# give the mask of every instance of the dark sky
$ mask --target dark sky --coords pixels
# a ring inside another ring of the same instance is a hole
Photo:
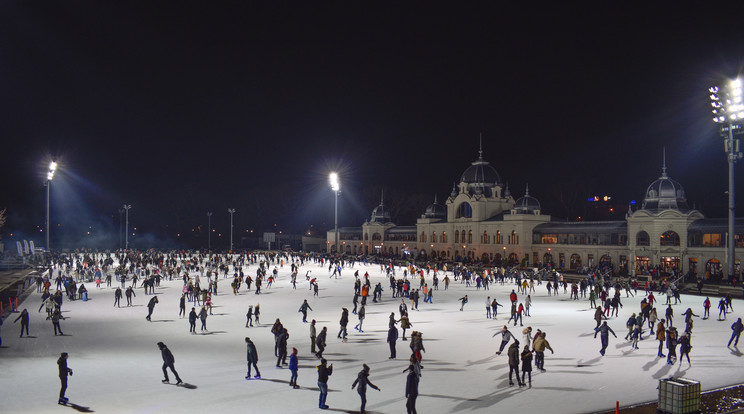
[[[439,7],[424,2],[393,7],[366,2],[297,2],[290,7],[248,2],[100,2],[42,2],[22,0],[0,2],[0,135],[2,139],[0,207],[7,206],[9,219],[3,231],[6,242],[33,233],[40,243],[45,211],[44,168],[49,157],[57,157],[61,167],[51,186],[53,240],[58,244],[110,247],[118,244],[120,206],[131,203],[130,224],[151,242],[205,245],[206,211],[213,211],[212,226],[219,232],[229,232],[229,208],[235,208],[235,231],[276,229],[292,233],[333,226],[333,195],[327,184],[328,171],[338,170],[343,184],[339,207],[340,226],[359,225],[378,202],[383,189],[398,224],[411,224],[435,195],[443,202],[462,172],[477,156],[481,132],[483,153],[518,197],[527,183],[547,214],[563,218],[581,215],[588,195],[608,193],[619,206],[642,199],[645,188],[660,174],[664,146],[669,174],[685,187],[689,201],[709,216],[726,216],[727,169],[722,145],[709,111],[707,87],[740,73],[744,55],[741,5],[678,9],[680,3],[650,5],[562,4],[539,9],[487,2]]]

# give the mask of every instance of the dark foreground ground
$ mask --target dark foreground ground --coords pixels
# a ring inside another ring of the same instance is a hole
[[[705,414],[714,413],[718,414],[725,413],[744,413],[744,384],[712,391],[705,392],[701,396],[701,408],[700,413]],[[652,402],[631,407],[621,408],[619,414],[653,414],[657,413],[657,402]],[[610,414],[615,413],[615,410],[601,412],[597,414]]]

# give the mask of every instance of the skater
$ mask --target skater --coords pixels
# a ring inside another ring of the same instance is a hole
[[[208,315],[208,313],[205,306],[202,306],[202,307],[199,313],[199,316],[201,323],[200,331],[208,331],[207,327],[206,326],[206,322]]]
[[[602,346],[600,353],[603,357],[605,355],[605,351],[608,345],[608,341],[609,333],[612,333],[615,338],[617,337],[613,330],[608,326],[605,320],[600,327],[595,331],[594,338],[598,335],[596,334],[601,333],[600,337]]]
[[[504,325],[502,330],[494,334],[492,337],[494,337],[500,334],[502,335],[502,340],[499,349],[495,354],[500,355],[507,344],[513,337],[511,333],[508,329],[506,325]]]
[[[396,342],[398,338],[398,330],[393,324],[389,329],[387,337],[387,341],[389,345],[390,351],[390,355],[389,359],[396,359]]]
[[[328,327],[323,327],[321,331],[316,340],[316,344],[318,351],[316,354],[316,357],[322,359],[322,355],[324,351],[326,346],[327,328]]]
[[[509,371],[509,385],[513,386],[514,384],[512,380],[512,372],[516,375],[519,387],[525,386],[524,385],[521,380],[519,370],[519,362],[520,356],[519,345],[519,341],[515,339],[513,343],[509,347],[508,351]]]
[[[24,308],[20,315],[14,320],[14,324],[15,323],[19,320],[21,320],[21,325],[20,336],[22,339],[24,330],[25,328],[26,335],[29,336],[29,315],[28,310]]]
[[[521,380],[523,385],[525,384],[525,374],[527,374],[529,387],[531,388],[531,379],[532,363],[533,355],[529,348],[529,345],[525,345],[523,350],[521,354],[522,370],[522,376]]]
[[[310,328],[310,335],[311,347],[311,351],[314,355],[316,352],[316,339],[317,335],[316,328],[316,322],[314,319],[311,321]]]
[[[460,311],[463,311],[464,306],[468,301],[468,295],[466,295],[458,300],[462,301],[461,302],[461,306]]]
[[[291,373],[290,381],[289,385],[293,387],[294,389],[298,389],[300,387],[297,385],[298,371],[298,356],[297,358],[298,350],[293,347],[292,349],[292,353],[289,360],[289,369]]]
[[[59,309],[55,309],[52,315],[51,319],[53,324],[55,337],[59,332],[59,335],[64,335],[62,331],[59,323],[60,319],[64,319],[64,316],[63,318]]]
[[[709,317],[709,311],[711,306],[711,302],[708,296],[706,298],[703,303],[704,309],[704,314],[702,319],[708,319]]]
[[[361,333],[365,332],[363,330],[363,322],[365,318],[366,313],[365,309],[365,305],[363,304],[359,310],[358,314],[359,322],[355,327],[355,329]]]
[[[271,329],[271,333],[274,335],[275,343],[275,349],[274,347],[275,356],[279,356],[278,349],[278,342],[279,338],[283,331],[283,326],[279,318],[277,318]]]
[[[596,323],[595,332],[598,328],[599,329],[602,319],[607,319],[604,315],[602,309],[602,307],[598,306],[597,307],[595,311],[594,318]]]
[[[676,327],[670,326],[666,332],[666,343],[668,352],[667,357],[667,364],[672,365],[676,363],[676,357],[677,359],[676,350],[676,346],[678,342],[678,337]]]
[[[249,304],[249,308],[246,315],[246,327],[252,327],[253,325],[253,306]]]
[[[721,321],[726,319],[726,313],[727,311],[726,302],[724,298],[720,298],[718,306],[719,310],[719,315],[718,320]]]
[[[257,366],[258,358],[257,350],[255,345],[249,337],[245,337],[245,340],[247,348],[247,374],[245,378],[248,381],[251,377],[251,367],[255,368],[256,374],[254,378],[259,380],[261,377],[260,372]]]
[[[182,295],[179,300],[179,318],[184,317],[186,316],[185,303],[186,302],[185,298],[185,294],[182,294]]]
[[[414,365],[410,365],[408,369],[408,373],[406,381],[405,395],[407,400],[406,403],[407,414],[417,414],[415,406],[418,394],[419,376],[416,372]]]
[[[309,305],[306,299],[305,299],[303,303],[297,312],[301,312],[303,315],[302,323],[307,323],[307,314],[308,308],[311,312],[312,310],[312,309]]]
[[[659,342],[657,357],[666,357],[663,353],[663,346],[666,340],[666,330],[664,324],[664,319],[661,319],[658,324],[656,330],[656,338]]]
[[[341,338],[345,343],[347,339],[347,327],[349,319],[349,312],[347,308],[342,308],[342,313],[340,321],[340,329],[337,338]]]
[[[278,344],[278,354],[276,366],[277,368],[281,368],[283,365],[287,365],[286,359],[287,357],[287,347],[288,347],[287,343],[289,335],[287,328],[283,328],[283,329],[279,337]]]
[[[406,330],[411,328],[413,324],[409,322],[408,316],[404,314],[399,321],[400,323],[401,329],[403,330],[402,335],[402,339],[403,341],[407,341],[406,334]]]
[[[333,368],[333,364],[327,366],[327,360],[321,357],[321,364],[317,366],[318,374],[318,387],[320,392],[319,399],[319,409],[327,409],[330,407],[326,404],[326,400],[328,392],[328,386],[327,384],[329,376],[332,375]]]
[[[194,307],[193,306],[189,316],[190,332],[194,334],[196,333],[195,331],[195,327],[197,318],[197,314]]]
[[[357,388],[357,391],[361,399],[361,406],[360,413],[363,414],[365,413],[366,401],[366,395],[367,385],[376,390],[380,392],[380,388],[375,385],[369,381],[369,373],[370,369],[368,365],[363,364],[363,368],[358,374],[357,378],[352,385],[352,389]]]
[[[120,307],[120,300],[122,296],[122,292],[121,288],[117,287],[115,291],[115,299],[114,306],[119,307]]]
[[[485,301],[486,309],[486,317],[487,319],[491,319],[491,300],[489,295]]]
[[[72,369],[67,366],[68,353],[62,352],[60,357],[57,362],[58,366],[59,375],[61,386],[59,394],[59,398],[58,403],[63,405],[67,403],[69,399],[65,397],[67,386],[67,377],[73,375]]]
[[[742,324],[742,322],[741,318],[737,318],[739,319],[733,324],[732,325],[731,330],[732,328],[732,335],[728,343],[727,347],[731,347],[731,342],[734,341],[734,347],[738,347],[738,341],[741,334],[744,329],[744,324]]]
[[[690,358],[689,357],[689,353],[692,347],[690,343],[690,338],[687,333],[683,333],[679,338],[680,350],[679,361],[681,366],[683,360],[686,356],[688,363],[688,365],[691,366]]]
[[[136,297],[136,295],[133,290],[131,286],[127,288],[125,294],[126,294],[127,302],[127,306],[132,306],[132,298],[133,296]]]
[[[549,349],[553,355],[554,351],[547,340],[545,339],[546,333],[544,332],[538,332],[538,336],[534,339],[533,344],[533,350],[535,353],[535,365],[541,372],[545,372],[544,365],[544,353],[545,349]]]
[[[665,311],[665,317],[669,327],[673,326],[673,318],[674,314],[673,309],[671,306],[671,304],[670,303]]]
[[[176,385],[179,385],[183,383],[174,367],[175,358],[171,352],[163,342],[158,342],[157,345],[161,351],[161,355],[163,360],[163,364],[162,368],[164,375],[164,380],[161,381],[164,383],[169,383],[169,379],[168,374],[166,369],[168,368],[172,371],[175,376],[177,381]]]
[[[147,306],[148,308],[148,314],[146,317],[146,321],[151,321],[151,316],[154,310],[155,306],[159,301],[157,296],[153,296],[150,300]]]

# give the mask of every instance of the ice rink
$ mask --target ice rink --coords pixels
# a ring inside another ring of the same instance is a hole
[[[98,413],[307,413],[318,412],[317,359],[310,353],[309,328],[297,311],[305,298],[312,308],[307,318],[317,320],[318,329],[328,326],[328,345],[324,355],[334,367],[327,403],[334,412],[359,412],[360,398],[350,387],[364,362],[371,367],[370,378],[382,391],[368,390],[368,413],[405,413],[405,386],[410,342],[397,341],[398,359],[390,361],[386,339],[390,312],[397,314],[401,298],[391,298],[389,283],[380,266],[359,264],[344,269],[340,278],[331,278],[327,267],[311,262],[301,266],[296,290],[290,283],[290,266],[285,262],[276,281],[259,296],[244,289],[234,296],[230,286],[232,277],[219,279],[219,294],[213,298],[214,314],[207,319],[208,332],[190,335],[188,320],[178,316],[183,280],[163,281],[155,293],[160,297],[150,322],[146,321],[148,296],[138,286],[133,307],[113,307],[115,279],[112,288],[99,288],[88,282],[89,301],[64,301],[62,326],[65,336],[54,336],[52,325],[40,307],[40,293],[34,293],[18,306],[30,310],[30,337],[18,338],[20,321],[14,325],[15,313],[6,318],[2,330],[3,347],[0,351],[0,384],[3,413],[45,413],[71,410],[56,403],[59,386],[56,361],[61,351],[69,353],[68,365],[74,370],[67,393],[71,403]],[[515,286],[494,284],[487,291],[453,281],[445,291],[440,272],[440,288],[433,294],[433,304],[419,302],[419,310],[409,310],[413,329],[422,332],[425,349],[417,406],[419,413],[471,413],[518,412],[581,413],[613,409],[617,400],[623,406],[657,399],[657,380],[671,376],[682,376],[701,381],[703,391],[742,382],[742,353],[727,346],[733,322],[741,315],[742,299],[734,299],[734,312],[724,321],[716,321],[718,298],[712,298],[711,320],[694,319],[691,364],[668,365],[665,358],[656,358],[658,342],[652,338],[640,341],[638,350],[630,349],[625,322],[632,313],[637,313],[643,295],[627,298],[623,292],[621,313],[607,321],[619,338],[611,337],[605,357],[599,356],[600,338],[594,338],[594,322],[588,299],[570,300],[567,292],[549,297],[543,283],[532,296],[531,317],[524,317],[524,326],[544,330],[555,353],[545,352],[545,373],[533,368],[532,389],[508,385],[507,354],[495,355],[501,340],[491,336],[505,325],[509,316],[509,294]],[[337,339],[342,306],[351,310],[355,270],[364,275],[368,271],[373,288],[378,282],[384,287],[382,303],[368,303],[363,334],[353,329],[358,317],[350,313],[348,343]],[[289,386],[290,370],[275,367],[274,340],[269,328],[278,317],[289,331],[289,348],[299,349],[299,390]],[[162,384],[161,355],[155,343],[161,341],[168,345],[176,359],[175,367],[189,387]],[[246,335],[257,345],[262,379],[246,381]],[[702,317],[704,297],[682,295],[682,303],[674,306],[675,325],[684,329],[684,311],[689,307]],[[261,325],[244,328],[248,306],[261,304]],[[496,320],[485,318],[485,297],[494,297],[503,305]],[[314,296],[304,275],[309,271],[319,282],[319,296]],[[656,294],[659,317],[663,317],[665,296]],[[509,329],[520,341],[523,327],[510,325]],[[244,267],[245,274],[255,278],[257,264]],[[467,293],[469,301],[461,313],[458,299]],[[396,268],[396,277],[403,277],[403,268]],[[416,289],[420,278],[409,278]],[[431,274],[425,279],[431,287]]]

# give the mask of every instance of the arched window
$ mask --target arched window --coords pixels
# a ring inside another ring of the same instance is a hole
[[[679,236],[676,232],[669,230],[671,231],[667,231],[660,236],[660,246],[680,246],[680,240]]]
[[[482,243],[485,244],[489,244],[489,240],[488,233],[486,230],[484,230],[482,239]]]
[[[650,244],[650,238],[648,233],[644,231],[639,231],[636,236],[636,245],[641,246],[649,246]]]
[[[501,244],[503,243],[502,238],[501,232],[499,231],[497,231],[496,236],[496,244]]]
[[[364,239],[365,241],[369,240],[369,234],[367,233],[364,234]]]
[[[454,241],[456,244],[459,243],[459,231],[455,230],[455,239]]]
[[[518,244],[518,237],[516,233],[517,232],[513,230],[510,235],[509,238],[509,244]]]
[[[468,242],[469,244],[472,243],[472,230],[469,230],[468,233]]]
[[[466,243],[466,235],[465,230],[461,230],[460,234],[461,240],[462,243]]]
[[[472,208],[469,203],[465,202],[463,202],[458,206],[456,214],[456,218],[472,218]]]
[[[421,235],[421,239],[420,241],[425,243],[426,241],[426,236],[425,232],[422,231]]]
[[[432,243],[436,243],[437,241],[436,231],[432,233],[431,241]]]
[[[381,235],[378,233],[374,233],[372,236],[372,240],[381,240]]]
[[[441,236],[441,243],[446,243],[447,241],[446,232],[443,232]]]

